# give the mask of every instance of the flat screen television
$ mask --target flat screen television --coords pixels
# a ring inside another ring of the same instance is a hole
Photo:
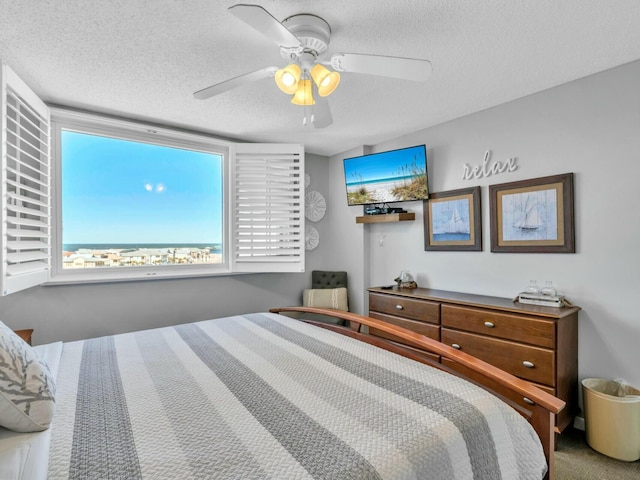
[[[384,204],[398,202],[424,200],[428,198],[428,177],[427,172],[426,149],[425,144],[411,147],[344,159],[344,169],[348,206],[359,205]]]

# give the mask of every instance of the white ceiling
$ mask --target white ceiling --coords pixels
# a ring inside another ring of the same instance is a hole
[[[250,141],[303,143],[309,152],[328,156],[361,145],[373,144],[437,124],[629,62],[640,59],[640,0],[343,0],[253,0],[279,20],[301,12],[322,16],[333,29],[327,55],[342,52],[421,58],[431,60],[434,72],[425,84],[344,72],[339,88],[329,97],[334,123],[325,130],[302,126],[303,107],[294,106],[269,78],[205,100],[194,100],[192,93],[202,88],[268,66],[285,64],[276,45],[226,11],[240,0],[48,0],[30,1],[0,0],[0,56],[47,102],[212,133],[219,136]]]

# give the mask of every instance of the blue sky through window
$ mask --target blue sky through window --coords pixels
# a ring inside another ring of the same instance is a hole
[[[63,244],[219,244],[222,240],[222,183],[223,155],[143,143],[69,131],[62,131],[62,198]]]

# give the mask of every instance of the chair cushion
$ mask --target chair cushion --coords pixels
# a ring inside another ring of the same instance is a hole
[[[309,307],[326,308],[338,309],[339,310],[348,311],[348,306],[347,289],[343,287],[338,288],[328,289],[305,289],[303,292],[303,306]]]

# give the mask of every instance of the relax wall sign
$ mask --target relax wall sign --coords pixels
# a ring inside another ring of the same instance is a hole
[[[517,168],[516,161],[516,157],[509,158],[503,162],[498,161],[490,162],[491,152],[492,151],[486,150],[482,164],[472,167],[466,164],[463,167],[463,180],[478,179],[489,176],[502,173],[515,171]]]

